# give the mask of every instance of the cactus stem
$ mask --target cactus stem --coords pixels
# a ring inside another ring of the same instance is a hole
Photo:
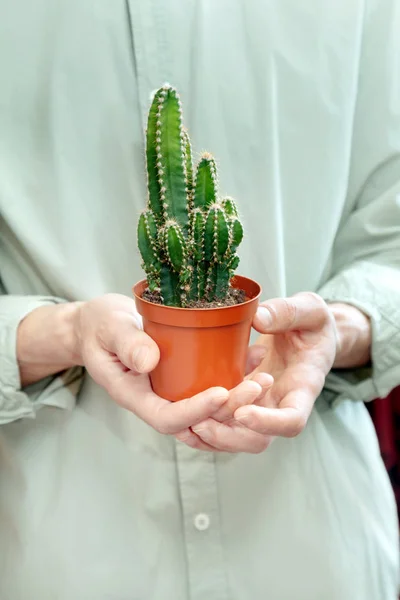
[[[234,273],[239,261],[236,250],[243,237],[243,231],[234,201],[230,198],[219,199],[217,166],[212,155],[206,152],[202,154],[194,176],[193,172],[192,151],[189,136],[183,125],[182,103],[175,89],[167,83],[153,94],[146,132],[146,151],[149,197],[147,211],[140,216],[138,228],[138,242],[150,289],[159,291],[164,303],[169,306],[186,306],[189,300],[206,298],[211,301],[217,298],[221,300],[227,292],[230,278]]]

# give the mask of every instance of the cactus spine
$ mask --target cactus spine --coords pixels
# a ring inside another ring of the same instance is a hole
[[[220,199],[218,195],[217,167],[214,158],[208,153],[203,153],[194,173],[190,138],[182,123],[182,106],[177,90],[166,84],[155,93],[149,112],[146,136],[146,156],[148,179],[148,197],[147,208],[140,216],[138,224],[138,244],[150,290],[160,292],[164,305],[184,307],[196,300],[223,301],[228,292],[230,280],[239,264],[239,258],[236,251],[243,237],[243,230],[235,203],[231,198]]]

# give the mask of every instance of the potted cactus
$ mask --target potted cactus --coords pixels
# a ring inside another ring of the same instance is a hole
[[[146,136],[146,153],[148,180],[148,203],[138,221],[138,244],[147,278],[137,283],[133,289],[137,308],[143,319],[144,330],[153,338],[160,348],[160,363],[150,375],[154,391],[168,400],[179,400],[216,385],[231,389],[243,379],[252,319],[256,310],[261,289],[255,281],[234,274],[240,261],[236,251],[243,237],[243,230],[235,203],[231,198],[220,198],[218,194],[217,166],[214,159],[208,152],[202,155],[194,172],[189,134],[182,125],[182,106],[177,91],[167,84],[155,93],[149,112]]]

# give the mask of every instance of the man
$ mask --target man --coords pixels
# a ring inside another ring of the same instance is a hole
[[[2,85],[0,125],[1,276],[4,290],[0,303],[1,360],[0,597],[9,600],[205,600],[395,600],[397,593],[398,563],[396,507],[364,402],[385,394],[400,383],[400,210],[399,206],[400,96],[398,92],[400,14],[395,0],[314,2],[312,7],[296,2],[117,0],[1,0],[0,67]],[[253,324],[262,335],[249,351],[248,379],[234,390],[212,389],[175,405],[152,394],[147,375],[158,362],[158,348],[142,331],[130,292],[132,284],[142,276],[135,235],[137,218],[146,201],[143,132],[151,91],[170,80],[180,90],[195,148],[211,150],[220,162],[221,190],[236,197],[247,230],[239,271],[261,282],[265,300]],[[81,366],[86,374],[80,389]]]

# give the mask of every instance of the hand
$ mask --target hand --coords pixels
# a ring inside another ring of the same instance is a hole
[[[323,387],[325,379],[335,360],[337,345],[337,334],[335,320],[327,304],[318,295],[311,293],[301,293],[290,298],[271,300],[260,305],[253,324],[256,330],[263,334],[259,339],[256,346],[251,349],[251,356],[264,354],[262,362],[251,375],[251,379],[257,378],[263,373],[273,377],[273,384],[268,386],[266,392],[258,397],[254,403],[235,409],[234,418],[221,424],[214,419],[207,419],[192,428],[202,441],[219,450],[231,451],[260,452],[267,448],[275,436],[294,437],[304,429],[314,404]]]
[[[209,389],[191,398],[177,402],[170,402],[153,393],[148,375],[157,365],[160,355],[156,343],[141,329],[141,320],[136,310],[133,300],[121,295],[110,294],[91,301],[81,303],[76,311],[75,322],[75,336],[76,342],[74,352],[78,363],[83,365],[96,382],[100,384],[119,405],[132,412],[160,433],[172,435],[192,447],[204,450],[215,450],[193,433],[190,428],[214,415],[223,419],[232,416],[236,409],[263,396],[272,379],[263,373],[255,374],[253,380],[242,383],[229,393],[226,389],[219,387]],[[257,350],[250,359],[249,368],[259,363]]]

